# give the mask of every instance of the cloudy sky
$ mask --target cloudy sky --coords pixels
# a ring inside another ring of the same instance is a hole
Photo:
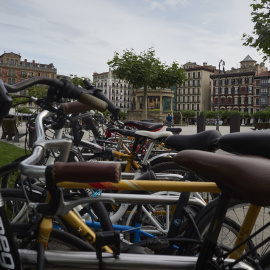
[[[182,65],[189,61],[195,62],[200,65],[205,62],[216,67],[221,59],[225,61],[225,69],[239,68],[239,62],[249,55],[258,62],[262,62],[262,56],[254,49],[242,45],[242,33],[252,33],[253,25],[250,17],[252,0],[116,0],[15,0],[7,1],[1,0],[0,15],[0,56],[4,51],[9,52],[20,53],[21,59],[46,64],[53,63],[57,69],[58,74],[84,76],[92,78],[93,72],[103,72],[108,71],[107,61],[112,59],[115,51],[121,54],[123,50],[133,48],[137,54],[153,46],[160,61],[170,64],[175,61]]]

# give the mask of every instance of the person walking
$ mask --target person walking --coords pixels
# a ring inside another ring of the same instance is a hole
[[[168,116],[166,118],[167,122],[167,126],[170,127],[172,126],[172,119],[173,119],[171,115],[169,113]]]

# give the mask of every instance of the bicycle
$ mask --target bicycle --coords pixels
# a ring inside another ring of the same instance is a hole
[[[44,172],[43,168],[39,168],[34,174],[33,170],[31,173],[31,170],[35,168],[32,167],[34,166],[27,167],[29,168],[24,168],[23,165],[25,164],[22,164],[27,161],[24,161],[23,163],[22,161],[21,168],[22,174],[27,174],[29,176],[37,176],[44,177]],[[61,175],[62,174],[61,172],[66,171],[64,170],[60,168],[61,169],[56,169],[56,171],[60,172],[60,173],[61,177],[63,177],[64,175],[65,180],[70,180],[72,179],[73,179],[74,175],[72,175],[67,174]],[[36,155],[40,155],[38,154],[43,152],[42,146],[39,150],[39,148],[35,148],[33,152],[34,157]],[[63,147],[62,148],[63,151],[65,149],[65,153],[60,153],[63,157],[66,156],[65,154],[66,152],[66,155],[67,154],[69,149],[68,150],[68,146],[67,148],[66,146],[67,149],[64,148],[66,147]],[[147,187],[149,184],[150,183],[146,183],[140,182],[141,187],[142,186],[143,186]],[[28,160],[31,162],[34,162],[32,161],[39,159],[36,157]],[[217,191],[215,188],[216,188],[214,184],[213,186],[211,182],[210,186],[214,189],[211,189]],[[123,182],[125,183],[122,183],[123,186],[127,185],[128,183],[124,181]],[[74,206],[74,204],[70,204],[70,205],[67,206],[69,207]],[[69,167],[70,169],[70,163],[68,167],[65,167],[65,164],[64,167],[65,168],[67,169]],[[184,186],[190,190],[190,188],[185,185]],[[52,144],[50,145],[54,145],[54,143],[53,142],[49,142]],[[197,184],[195,183],[188,183],[189,185],[192,184]],[[39,207],[39,208],[44,210],[44,208],[43,207]],[[78,163],[80,165],[78,166],[83,166],[82,164]],[[49,169],[47,170],[51,171],[54,169]],[[66,184],[68,185],[72,185],[72,183],[68,183],[70,184]],[[57,140],[58,145],[59,144],[59,140]],[[66,143],[65,141],[65,145],[67,146],[67,141]],[[132,183],[134,184],[137,182],[135,181]],[[48,185],[49,183],[48,181],[47,185],[47,186],[49,186],[51,185]],[[167,183],[168,185],[170,184],[174,184],[172,183]],[[46,173],[48,178],[48,176],[49,171],[48,173]],[[60,166],[58,163],[56,166]],[[163,184],[163,188],[165,188],[164,186],[164,182]],[[56,198],[57,198],[57,196],[53,196]],[[194,262],[194,259],[191,260]],[[71,178],[69,179],[69,178],[71,175]],[[105,184],[105,186],[107,185],[109,184]],[[137,189],[138,187],[139,185],[137,185]],[[194,185],[190,185],[193,186],[194,189]],[[130,189],[128,188],[126,187],[126,189]],[[49,178],[51,178],[50,175]],[[122,186],[121,185],[121,184],[118,185]],[[50,214],[52,213],[50,212],[49,212]],[[201,253],[200,256],[202,256]],[[183,184],[185,183],[180,183]],[[202,183],[205,184],[207,183]],[[83,167],[81,167],[79,167],[81,168]],[[28,169],[32,169],[30,170]],[[108,177],[107,175],[106,177]],[[205,186],[204,184],[203,186]],[[61,171],[58,171],[59,170]]]

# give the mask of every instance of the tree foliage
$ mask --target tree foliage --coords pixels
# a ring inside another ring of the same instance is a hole
[[[185,118],[195,118],[196,116],[196,112],[191,110],[182,110],[181,113],[182,113],[182,117]]]
[[[255,3],[251,4],[252,10],[251,15],[252,19],[251,19],[254,24],[253,30],[251,35],[243,34],[243,38],[244,42],[243,45],[248,46],[255,48],[256,48],[256,50],[264,54],[263,59],[265,62],[270,56],[270,0],[253,0],[254,2]]]
[[[270,110],[267,109],[265,110],[256,111],[253,115],[254,118],[256,119],[260,119],[264,121],[268,120],[270,117]]]
[[[141,54],[136,54],[133,49],[129,50],[124,50],[122,56],[116,51],[112,60],[108,61],[108,65],[113,69],[113,73],[120,79],[124,79],[128,81],[135,88],[143,88],[144,90],[143,106],[144,110],[144,116],[147,120],[147,88],[156,89],[157,87],[164,88],[169,88],[175,85],[180,84],[185,80],[185,73],[183,69],[179,65],[177,62],[173,62],[170,66],[163,63],[155,56],[155,50],[152,48],[147,49],[149,50],[139,53]]]
[[[83,80],[87,80],[87,81],[91,82],[90,78],[86,77],[77,77],[77,75],[74,76],[74,77],[69,80],[74,84],[74,85],[79,86],[79,85],[84,88],[85,86],[83,82]]]

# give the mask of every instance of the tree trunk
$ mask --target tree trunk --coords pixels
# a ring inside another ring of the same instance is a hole
[[[148,105],[147,102],[147,86],[144,86],[144,90],[143,103],[143,119],[146,120],[147,120],[147,108],[148,110],[147,105]]]

